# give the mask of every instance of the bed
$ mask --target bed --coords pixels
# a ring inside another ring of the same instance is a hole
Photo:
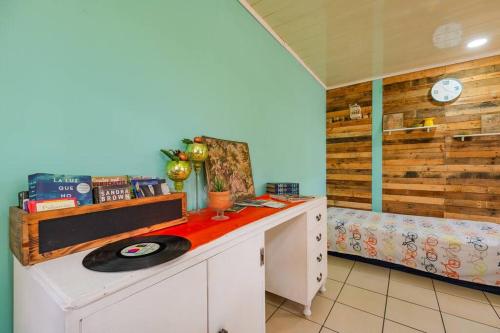
[[[500,226],[494,223],[383,213],[372,212],[353,209],[330,207],[328,211],[328,251],[363,257],[400,265],[453,279],[484,285],[500,287]]]

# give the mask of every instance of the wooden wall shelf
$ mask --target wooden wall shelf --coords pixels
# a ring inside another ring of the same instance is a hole
[[[391,134],[392,132],[403,131],[408,131],[421,130],[425,130],[429,133],[431,129],[439,127],[437,126],[439,125],[434,125],[433,126],[429,126],[411,127],[405,128],[391,129],[387,129],[382,131],[385,133]]]
[[[500,134],[500,132],[496,132],[498,133],[484,133],[472,134],[454,135],[453,138],[460,138],[462,142],[463,141],[464,141],[466,137],[473,137],[490,136],[499,136]]]

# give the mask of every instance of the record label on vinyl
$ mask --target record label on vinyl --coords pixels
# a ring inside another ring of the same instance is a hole
[[[115,272],[135,270],[146,268],[163,263],[176,258],[187,252],[191,247],[191,243],[188,239],[178,236],[161,235],[157,236],[144,236],[134,237],[122,240],[106,245],[91,252],[84,258],[82,264],[88,269],[101,272]]]
[[[126,247],[120,251],[120,254],[126,257],[138,257],[151,254],[157,251],[161,248],[160,244],[156,243],[141,243],[132,245]]]

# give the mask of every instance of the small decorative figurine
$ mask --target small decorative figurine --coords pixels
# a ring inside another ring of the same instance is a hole
[[[425,118],[424,121],[424,125],[425,127],[429,127],[434,126],[434,118],[432,117],[428,117],[430,118]]]

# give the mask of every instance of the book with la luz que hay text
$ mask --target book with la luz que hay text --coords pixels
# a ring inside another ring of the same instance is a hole
[[[77,200],[78,205],[83,205],[92,204],[93,202],[91,187],[91,176],[81,175],[62,175],[43,173],[28,175],[29,191],[29,200],[41,200],[73,198]]]

